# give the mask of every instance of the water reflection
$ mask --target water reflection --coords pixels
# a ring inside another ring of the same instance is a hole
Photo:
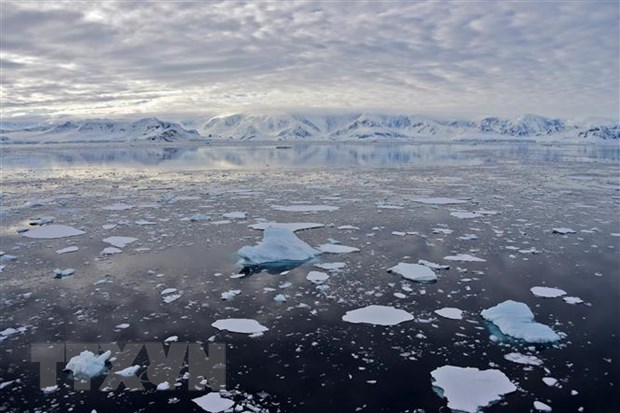
[[[86,146],[82,148],[63,149],[49,148],[2,148],[2,166],[4,170],[19,169],[123,168],[153,168],[175,170],[202,169],[237,169],[331,167],[398,167],[410,165],[470,165],[495,163],[500,159],[534,160],[543,162],[582,161],[594,160],[617,163],[620,159],[620,147],[616,145],[598,145],[548,146],[531,144],[341,144],[297,144],[290,146],[248,145],[144,148],[113,148]]]

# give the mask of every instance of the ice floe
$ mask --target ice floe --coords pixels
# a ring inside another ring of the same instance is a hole
[[[57,254],[63,254],[75,252],[79,250],[79,247],[75,246],[71,246],[57,250],[56,251]]]
[[[112,354],[109,350],[99,356],[89,351],[82,351],[79,355],[72,357],[65,367],[65,370],[71,370],[75,378],[84,379],[89,379],[103,373],[106,367],[105,364]]]
[[[197,398],[192,399],[192,401],[205,411],[212,413],[218,413],[229,409],[233,407],[235,403],[233,400],[222,398],[220,394],[216,392],[212,392]]]
[[[451,267],[448,265],[444,265],[435,263],[425,260],[419,259],[417,263],[425,266],[435,270],[447,270]]]
[[[421,197],[415,198],[412,200],[415,202],[426,204],[440,205],[461,204],[469,202],[467,201],[453,198],[443,197],[429,197],[427,198]]]
[[[400,263],[395,266],[388,269],[387,271],[393,273],[400,275],[404,278],[410,280],[418,282],[432,282],[437,281],[437,276],[432,269],[427,266],[419,264],[404,263]]]
[[[456,320],[461,320],[462,318],[463,312],[464,311],[457,308],[446,307],[444,308],[433,311],[437,314],[445,318]]]
[[[241,293],[241,290],[231,290],[221,293],[221,299],[224,300],[232,300],[233,298]]]
[[[533,406],[534,404],[534,409],[538,411],[549,412],[553,411],[552,410],[552,408],[548,405],[542,402],[538,401],[534,401]]]
[[[38,239],[53,239],[69,237],[85,234],[85,231],[80,230],[66,225],[52,224],[30,229],[25,232],[21,233],[21,235],[27,238]]]
[[[334,262],[330,263],[322,263],[314,264],[315,267],[328,271],[337,271],[342,269],[346,267],[346,263],[344,262]]]
[[[388,306],[376,305],[370,305],[370,306],[348,311],[342,316],[342,320],[351,323],[363,323],[376,325],[389,326],[396,325],[403,322],[413,320],[413,315],[403,310]]]
[[[290,205],[286,206],[278,205],[272,205],[271,207],[276,210],[280,211],[293,212],[325,212],[334,211],[340,208],[336,206],[322,205],[308,205],[302,204],[300,205]]]
[[[248,334],[262,333],[263,332],[268,331],[268,328],[260,324],[256,320],[250,319],[246,319],[231,318],[227,319],[221,319],[214,322],[210,325],[220,330],[225,330],[230,332]]]
[[[484,215],[481,214],[476,212],[464,211],[455,211],[450,213],[450,215],[461,219],[469,219],[478,218]]]
[[[107,247],[103,249],[101,253],[103,255],[111,255],[118,254],[122,253],[122,250],[118,248],[114,247]]]
[[[321,284],[328,280],[329,279],[329,275],[328,274],[324,272],[315,271],[311,271],[307,274],[306,279],[315,284]]]
[[[550,298],[556,298],[567,294],[565,291],[558,288],[553,288],[547,287],[537,286],[530,289],[531,293],[537,297]]]
[[[573,297],[567,296],[568,297],[563,297],[563,299],[566,303],[574,305],[576,304],[580,304],[584,302],[581,298],[577,297]]]
[[[543,361],[536,356],[526,355],[516,352],[512,352],[504,355],[504,359],[505,359],[514,363],[519,364],[537,366],[543,366]]]
[[[119,248],[123,248],[127,245],[133,242],[137,241],[137,238],[127,237],[117,236],[114,236],[103,239],[103,242],[107,243],[115,247]]]
[[[60,279],[64,278],[65,277],[73,275],[75,273],[75,269],[71,268],[69,268],[62,270],[58,268],[53,270],[55,271],[54,272],[55,278]]]
[[[119,371],[113,372],[116,374],[125,377],[129,377],[134,376],[141,366],[139,365],[135,365],[128,367]]]
[[[264,230],[270,228],[276,228],[285,229],[294,232],[304,230],[324,227],[324,224],[316,223],[288,223],[266,222],[262,222],[250,225],[249,226],[250,228],[258,230]]]
[[[334,254],[344,254],[348,253],[359,252],[359,248],[358,248],[336,244],[327,243],[329,244],[323,244],[318,246],[317,249],[323,253]]]
[[[313,248],[297,237],[292,231],[282,228],[265,228],[263,235],[263,239],[257,246],[245,246],[238,250],[238,255],[243,258],[245,264],[253,264],[257,265],[262,264],[284,262],[300,262],[309,260],[320,254],[320,251]]]
[[[559,228],[553,228],[552,231],[553,233],[558,234],[564,235],[569,234],[575,234],[576,232],[576,231],[570,228],[561,227]]]
[[[445,256],[444,259],[447,260],[452,261],[471,262],[484,262],[487,260],[480,258],[479,258],[469,254],[458,254],[456,255]]]
[[[551,343],[561,340],[560,336],[548,326],[534,321],[534,315],[526,304],[510,300],[507,300],[493,307],[483,310],[481,314],[483,318],[497,326],[503,334],[515,338],[524,340],[530,343]]]
[[[512,383],[504,373],[497,369],[480,370],[476,368],[446,365],[432,371],[433,386],[438,389],[438,394],[442,397],[447,399],[449,408],[455,411],[474,413],[478,412],[482,408],[502,399],[503,395],[516,391],[517,387]]]
[[[233,211],[233,212],[223,214],[223,217],[229,219],[246,219],[247,214],[246,213],[246,212],[237,211]]]
[[[134,207],[135,206],[124,203],[118,203],[102,207],[101,209],[105,210],[114,211],[121,211],[128,210],[134,208]]]
[[[202,214],[195,214],[188,219],[193,222],[208,221],[210,220],[210,217],[208,215]]]

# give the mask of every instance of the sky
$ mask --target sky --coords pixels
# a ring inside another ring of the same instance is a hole
[[[153,114],[195,114],[269,110],[383,111],[456,117],[513,116],[530,113],[567,118],[602,117],[617,119],[620,108],[619,2],[589,1],[469,1],[369,2],[335,1],[314,2],[236,1],[210,2],[50,1],[2,0],[0,49],[2,118],[37,115],[95,117]]]

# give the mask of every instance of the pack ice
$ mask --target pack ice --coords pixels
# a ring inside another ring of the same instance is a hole
[[[493,307],[486,309],[481,312],[482,317],[496,325],[503,334],[532,343],[549,343],[558,341],[562,338],[548,326],[534,321],[534,315],[526,304],[510,300],[507,300]]]
[[[75,378],[89,379],[102,373],[105,369],[105,362],[111,357],[111,351],[107,350],[105,353],[96,356],[95,354],[89,351],[82,351],[79,355],[72,357],[65,367],[65,370],[71,370]]]
[[[448,400],[448,408],[460,412],[475,413],[494,402],[501,400],[502,396],[517,390],[516,386],[512,383],[504,373],[497,369],[480,370],[476,368],[445,365],[431,372],[434,387],[440,396]]]
[[[268,227],[264,229],[263,239],[257,246],[245,246],[238,250],[238,255],[243,258],[245,264],[262,264],[282,262],[295,262],[306,261],[313,258],[321,253],[321,252],[313,248],[300,239],[289,229],[274,227]]]
[[[349,311],[348,310],[341,320],[352,323],[363,323],[376,325],[389,326],[396,325],[403,322],[413,320],[413,315],[403,310],[388,306],[376,305],[371,305],[369,306]]]
[[[53,239],[62,238],[80,235],[85,234],[85,232],[72,227],[67,225],[51,224],[52,225],[47,225],[28,230],[28,231],[21,233],[21,235],[27,238],[40,239]]]

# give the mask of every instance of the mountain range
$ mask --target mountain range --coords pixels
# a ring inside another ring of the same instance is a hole
[[[240,113],[215,116],[203,121],[196,119],[186,119],[176,123],[152,117],[134,120],[91,119],[83,120],[68,120],[35,124],[21,124],[17,122],[0,122],[0,141],[7,143],[107,142],[130,141],[153,141],[162,142],[185,141],[255,140],[268,141],[319,141],[398,140],[407,139],[449,141],[460,140],[549,140],[592,141],[620,139],[620,123],[610,121],[597,121],[577,122],[532,115],[527,115],[512,119],[489,117],[478,120],[441,120],[423,116],[404,114],[359,113],[333,114],[310,114],[280,112]]]

